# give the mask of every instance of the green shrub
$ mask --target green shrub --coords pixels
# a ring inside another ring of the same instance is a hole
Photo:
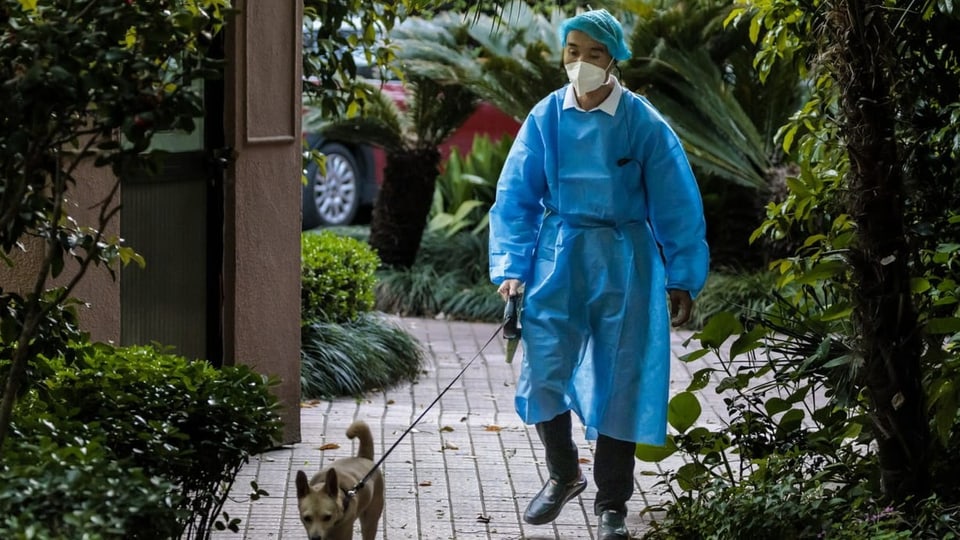
[[[30,539],[164,539],[178,537],[187,514],[172,506],[170,494],[175,488],[168,480],[146,474],[128,459],[118,461],[95,426],[46,417],[33,417],[14,425],[12,435],[5,450],[4,465],[0,470],[0,526],[0,537],[13,540]]]
[[[667,507],[664,521],[654,521],[644,539],[686,539],[723,540],[735,538],[746,538],[760,540],[783,540],[824,538],[837,539],[880,539],[911,538],[910,533],[903,531],[902,516],[869,496],[869,490],[853,492],[831,484],[829,469],[816,473],[796,459],[787,459],[777,456],[763,460],[755,472],[735,484],[717,477],[699,489],[688,491]]]
[[[441,232],[449,236],[468,229],[473,235],[484,231],[488,226],[488,213],[495,199],[496,185],[513,140],[512,136],[506,135],[494,143],[486,134],[474,138],[472,147],[465,157],[461,157],[459,151],[454,147],[437,180],[428,226],[428,231]]]
[[[437,274],[446,275],[453,275],[458,285],[490,284],[488,268],[488,233],[485,231],[479,234],[462,233],[451,236],[434,233],[425,234],[418,256],[417,263],[433,268]]]
[[[39,302],[40,307],[48,310],[44,317],[40,319],[38,333],[45,337],[30,344],[30,357],[40,356],[51,357],[73,354],[69,344],[85,341],[88,336],[79,329],[76,306],[79,304],[79,300],[71,299],[58,304],[52,302],[61,289],[50,289],[43,294]],[[10,360],[24,322],[26,301],[20,294],[4,291],[0,286],[0,360]],[[0,371],[0,380],[6,375]]]
[[[444,300],[441,311],[449,318],[457,320],[498,322],[503,318],[505,303],[496,291],[496,287],[489,283],[485,282],[466,287],[460,289]]]
[[[423,352],[418,342],[406,332],[375,315],[365,314],[351,322],[343,324],[316,322],[304,326],[302,332],[301,392],[303,398],[329,398],[339,396],[356,396],[370,390],[388,387],[404,380],[414,380],[420,372],[423,360]]]
[[[409,268],[383,268],[378,274],[378,281],[376,287],[376,308],[381,311],[402,316],[432,317],[440,313],[444,296],[451,288],[456,286],[456,278],[452,273],[440,274],[434,267],[424,264],[418,263]]]
[[[76,307],[80,302],[75,299],[68,299],[58,303],[53,300],[63,289],[49,289],[41,295],[37,308],[47,311],[40,319],[37,334],[43,338],[29,341],[26,354],[27,358],[48,358],[61,356],[72,358],[75,354],[72,345],[88,341],[88,335],[80,330]],[[0,389],[5,388],[7,379],[10,375],[12,363],[27,312],[27,302],[20,294],[3,291],[0,286]],[[27,362],[18,383],[17,397],[23,396],[35,382],[49,374],[47,363],[40,361]]]
[[[439,231],[426,232],[415,265],[408,269],[380,269],[375,290],[376,308],[382,311],[407,316],[433,317],[439,315],[458,320],[498,322],[503,314],[503,302],[488,278],[487,233],[473,234],[465,232],[449,235]],[[775,302],[776,276],[770,272],[739,272],[727,269],[712,270],[703,290],[697,298],[691,320],[686,326],[691,329],[701,329],[713,315],[722,312],[733,312],[740,320],[752,319],[763,313]]]
[[[771,293],[776,289],[777,276],[772,272],[765,271],[753,272],[739,272],[727,269],[713,269],[709,275],[706,284],[696,300],[692,316],[686,327],[697,329],[702,329],[711,316],[721,312],[731,312],[741,320],[752,319],[763,313],[775,302]]]
[[[281,425],[276,412],[276,401],[263,377],[244,366],[216,369],[204,361],[191,361],[149,347],[112,348],[101,344],[85,347],[71,364],[60,359],[49,361],[52,373],[28,398],[19,402],[15,417],[19,426],[15,445],[58,449],[36,457],[57,460],[60,454],[73,456],[87,446],[101,448],[109,463],[64,462],[63,468],[75,471],[67,477],[105,473],[105,484],[92,483],[91,488],[109,492],[114,461],[124,469],[142,471],[143,478],[156,485],[175,486],[162,494],[163,502],[175,516],[176,537],[201,537],[210,532],[239,470],[251,455],[273,447]],[[152,497],[148,484],[134,482],[126,495],[135,500]],[[149,529],[136,534],[129,531],[104,537],[152,537]],[[64,507],[85,508],[83,500],[63,499]],[[66,524],[47,521],[53,532]],[[3,474],[18,476],[17,468],[3,469]],[[35,491],[56,490],[55,484]],[[112,523],[122,521],[121,516],[111,516]],[[89,518],[99,522],[106,518]]]
[[[503,301],[496,292],[496,288],[489,282],[487,268],[487,234],[471,234],[464,232],[449,236],[439,232],[425,233],[416,264],[408,269],[383,269],[378,274],[379,280],[376,287],[376,307],[382,311],[408,316],[432,317],[442,314],[449,319],[477,321],[498,321],[503,315]]]
[[[302,233],[301,252],[302,285],[301,290],[301,316],[305,324],[316,322],[347,322],[356,319],[360,314],[372,310],[374,303],[375,272],[380,263],[378,257],[368,245],[358,240],[337,235],[327,230],[318,233],[308,232]]]

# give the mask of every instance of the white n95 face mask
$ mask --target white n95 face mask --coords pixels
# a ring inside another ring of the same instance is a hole
[[[607,74],[605,69],[590,63],[578,60],[564,65],[569,79],[574,88],[577,96],[580,97],[601,87],[607,81]]]

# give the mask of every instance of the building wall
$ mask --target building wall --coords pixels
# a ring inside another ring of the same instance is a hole
[[[236,157],[226,175],[222,322],[224,330],[224,365],[249,365],[259,372],[279,378],[280,384],[274,389],[281,402],[284,427],[283,444],[300,441],[300,173],[302,166],[300,126],[300,62],[302,2],[235,1],[240,14],[227,29],[226,59],[225,124],[227,144],[234,148]],[[91,267],[73,294],[90,305],[81,312],[81,323],[95,341],[120,341],[120,287],[103,268]],[[72,192],[78,199],[70,212],[84,224],[95,224],[96,213],[88,208],[107,194],[114,181],[109,169],[82,170],[80,188]],[[15,254],[16,267],[0,269],[0,286],[8,290],[30,291],[43,252],[39,246],[27,245],[27,253]],[[120,223],[116,219],[105,231],[116,236]],[[62,280],[71,274],[69,267]]]
[[[113,279],[108,271],[103,267],[91,265],[71,294],[86,304],[77,311],[83,330],[89,332],[93,341],[118,343],[120,335],[120,304],[119,281]],[[80,225],[98,228],[99,207],[92,207],[107,197],[115,182],[115,177],[107,170],[95,168],[88,163],[80,166],[75,172],[78,186],[67,194],[69,198],[67,211]],[[24,251],[15,250],[11,255],[15,265],[12,269],[0,264],[3,269],[0,273],[0,287],[23,294],[33,290],[36,284],[38,270],[43,260],[44,246],[40,241],[29,241],[24,244]],[[66,261],[64,272],[56,279],[49,280],[45,288],[64,286],[76,275],[77,264],[71,259]],[[119,235],[119,217],[114,217],[102,231],[106,237]],[[116,205],[119,200],[120,192],[118,189],[111,204]]]
[[[248,364],[260,372],[278,376],[282,381],[276,391],[284,407],[284,442],[299,441],[300,319],[300,208],[301,134],[300,63],[302,2],[240,1],[236,3],[241,13],[227,35],[226,140],[237,153],[227,179],[225,209],[225,269],[224,314],[225,363]]]

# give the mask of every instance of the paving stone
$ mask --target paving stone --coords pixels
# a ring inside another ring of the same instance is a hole
[[[575,423],[575,433],[584,471],[591,483],[585,492],[567,505],[554,523],[534,527],[521,521],[528,499],[539,490],[547,474],[535,428],[523,425],[513,410],[513,398],[522,349],[512,364],[506,364],[502,339],[495,338],[481,355],[476,354],[498,327],[494,324],[399,318],[394,321],[420,340],[426,353],[424,372],[418,381],[365,396],[362,400],[350,398],[305,403],[301,411],[302,442],[253,457],[240,473],[225,511],[241,520],[241,533],[214,533],[215,540],[281,540],[306,538],[298,516],[294,479],[297,469],[311,475],[333,460],[355,454],[357,443],[346,438],[345,430],[355,419],[364,419],[373,429],[377,459],[387,451],[446,386],[451,388],[396,447],[381,467],[387,482],[386,505],[380,525],[381,540],[595,540],[593,445],[583,439],[584,429]],[[662,500],[663,487],[656,487],[658,473],[684,465],[682,459],[671,458],[659,464],[637,463],[635,478],[636,490],[627,523],[634,535],[640,535],[652,518],[638,514],[642,507]],[[672,334],[671,392],[683,391],[697,371],[710,365],[706,358],[689,363],[679,361],[690,333]],[[700,397],[704,407],[703,425],[715,425],[726,411],[719,396]],[[252,503],[247,496],[252,479],[271,494]],[[473,359],[459,381],[449,383]],[[319,449],[334,442],[339,448]]]

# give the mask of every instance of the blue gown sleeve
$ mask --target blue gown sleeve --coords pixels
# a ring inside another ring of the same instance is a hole
[[[664,122],[653,126],[657,131],[646,142],[643,174],[647,196],[648,217],[656,239],[661,246],[666,268],[668,289],[687,290],[694,299],[704,286],[709,268],[709,251],[705,236],[706,230],[702,201],[699,188],[680,140],[669,126]]]
[[[543,140],[533,116],[529,116],[522,125],[509,152],[497,184],[496,197],[489,214],[489,272],[491,281],[498,285],[505,279],[517,279],[528,282],[532,273],[534,253],[544,210],[542,200],[546,190],[545,162]]]

